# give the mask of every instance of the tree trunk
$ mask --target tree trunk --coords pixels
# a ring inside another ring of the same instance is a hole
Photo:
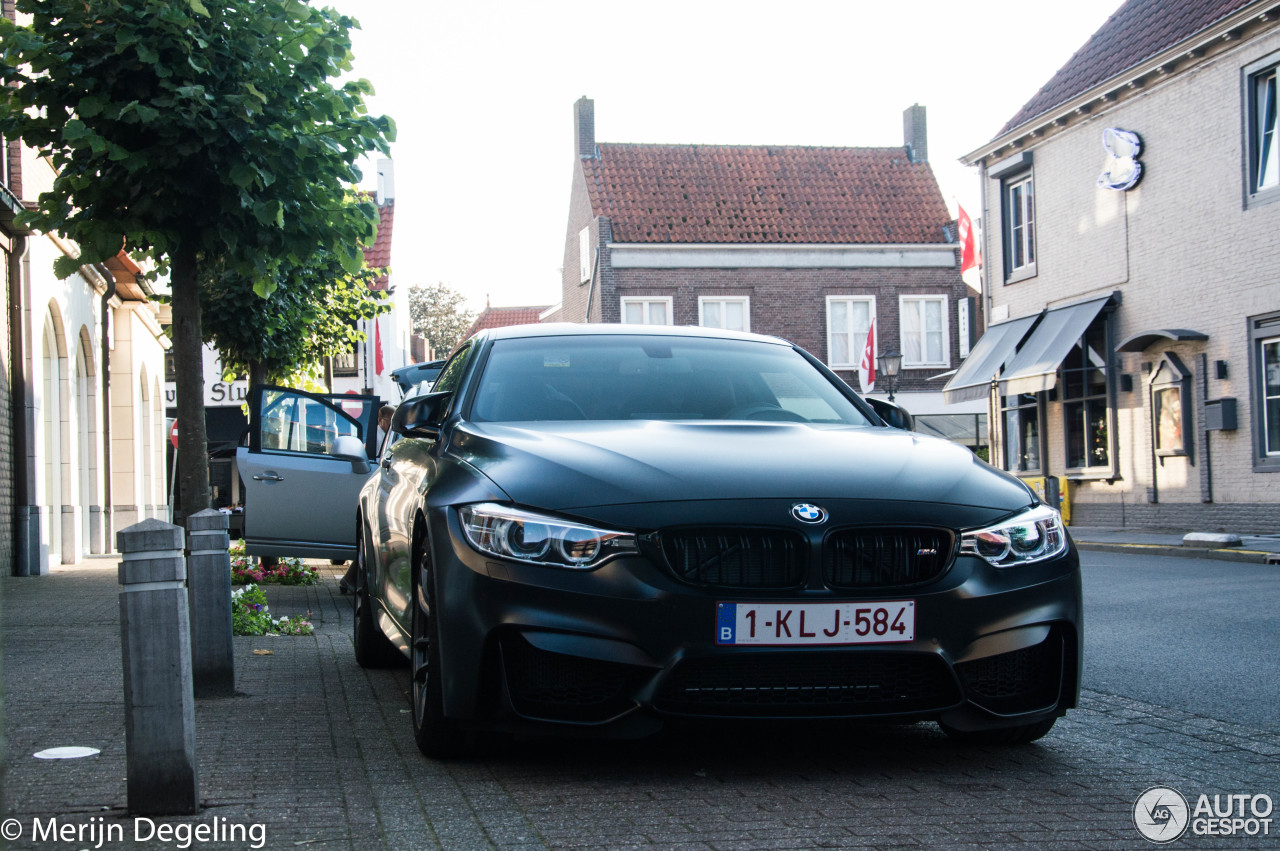
[[[193,238],[185,238],[172,258],[172,326],[175,361],[179,443],[178,452],[180,502],[185,517],[210,507],[210,496],[207,439],[204,400],[203,351],[196,251]]]
[[[259,385],[266,385],[268,382],[267,369],[263,362],[254,360],[249,362],[248,379],[249,388]]]

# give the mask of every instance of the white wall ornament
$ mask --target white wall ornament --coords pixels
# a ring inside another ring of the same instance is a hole
[[[1143,175],[1143,164],[1137,160],[1142,151],[1142,141],[1137,133],[1116,128],[1108,128],[1103,131],[1102,142],[1108,156],[1097,182],[1098,187],[1122,191],[1126,191],[1137,185]]]

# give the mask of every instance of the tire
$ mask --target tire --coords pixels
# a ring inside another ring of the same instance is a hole
[[[414,574],[412,613],[412,641],[410,654],[412,714],[415,741],[422,754],[433,759],[452,759],[470,754],[474,745],[474,735],[463,730],[458,723],[445,717],[440,671],[439,628],[434,602],[434,585],[428,544],[424,539]]]
[[[357,546],[355,558],[355,587],[353,597],[354,616],[353,643],[357,663],[364,668],[387,668],[402,663],[403,657],[398,648],[388,640],[377,624],[372,597],[370,593],[368,571],[365,556],[363,529],[357,535]]]
[[[1057,719],[1051,718],[1030,724],[988,730],[963,731],[953,728],[942,722],[938,722],[941,729],[954,741],[966,744],[998,746],[1015,746],[1027,744],[1042,738],[1051,730]]]

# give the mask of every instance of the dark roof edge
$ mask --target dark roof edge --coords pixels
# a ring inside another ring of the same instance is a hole
[[[1160,52],[1094,85],[1072,98],[1045,110],[961,157],[958,161],[967,166],[973,166],[1033,134],[1058,124],[1065,124],[1074,113],[1088,114],[1097,101],[1108,103],[1115,100],[1116,91],[1135,83],[1151,75],[1160,74],[1163,67],[1175,65],[1182,58],[1201,58],[1209,46],[1245,26],[1252,20],[1270,14],[1272,23],[1280,6],[1275,0],[1258,0],[1172,45]]]

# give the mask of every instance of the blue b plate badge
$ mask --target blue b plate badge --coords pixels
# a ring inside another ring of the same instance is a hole
[[[817,645],[847,645],[913,642],[915,630],[914,600],[826,603],[717,603],[716,641],[718,645],[796,646]]]

